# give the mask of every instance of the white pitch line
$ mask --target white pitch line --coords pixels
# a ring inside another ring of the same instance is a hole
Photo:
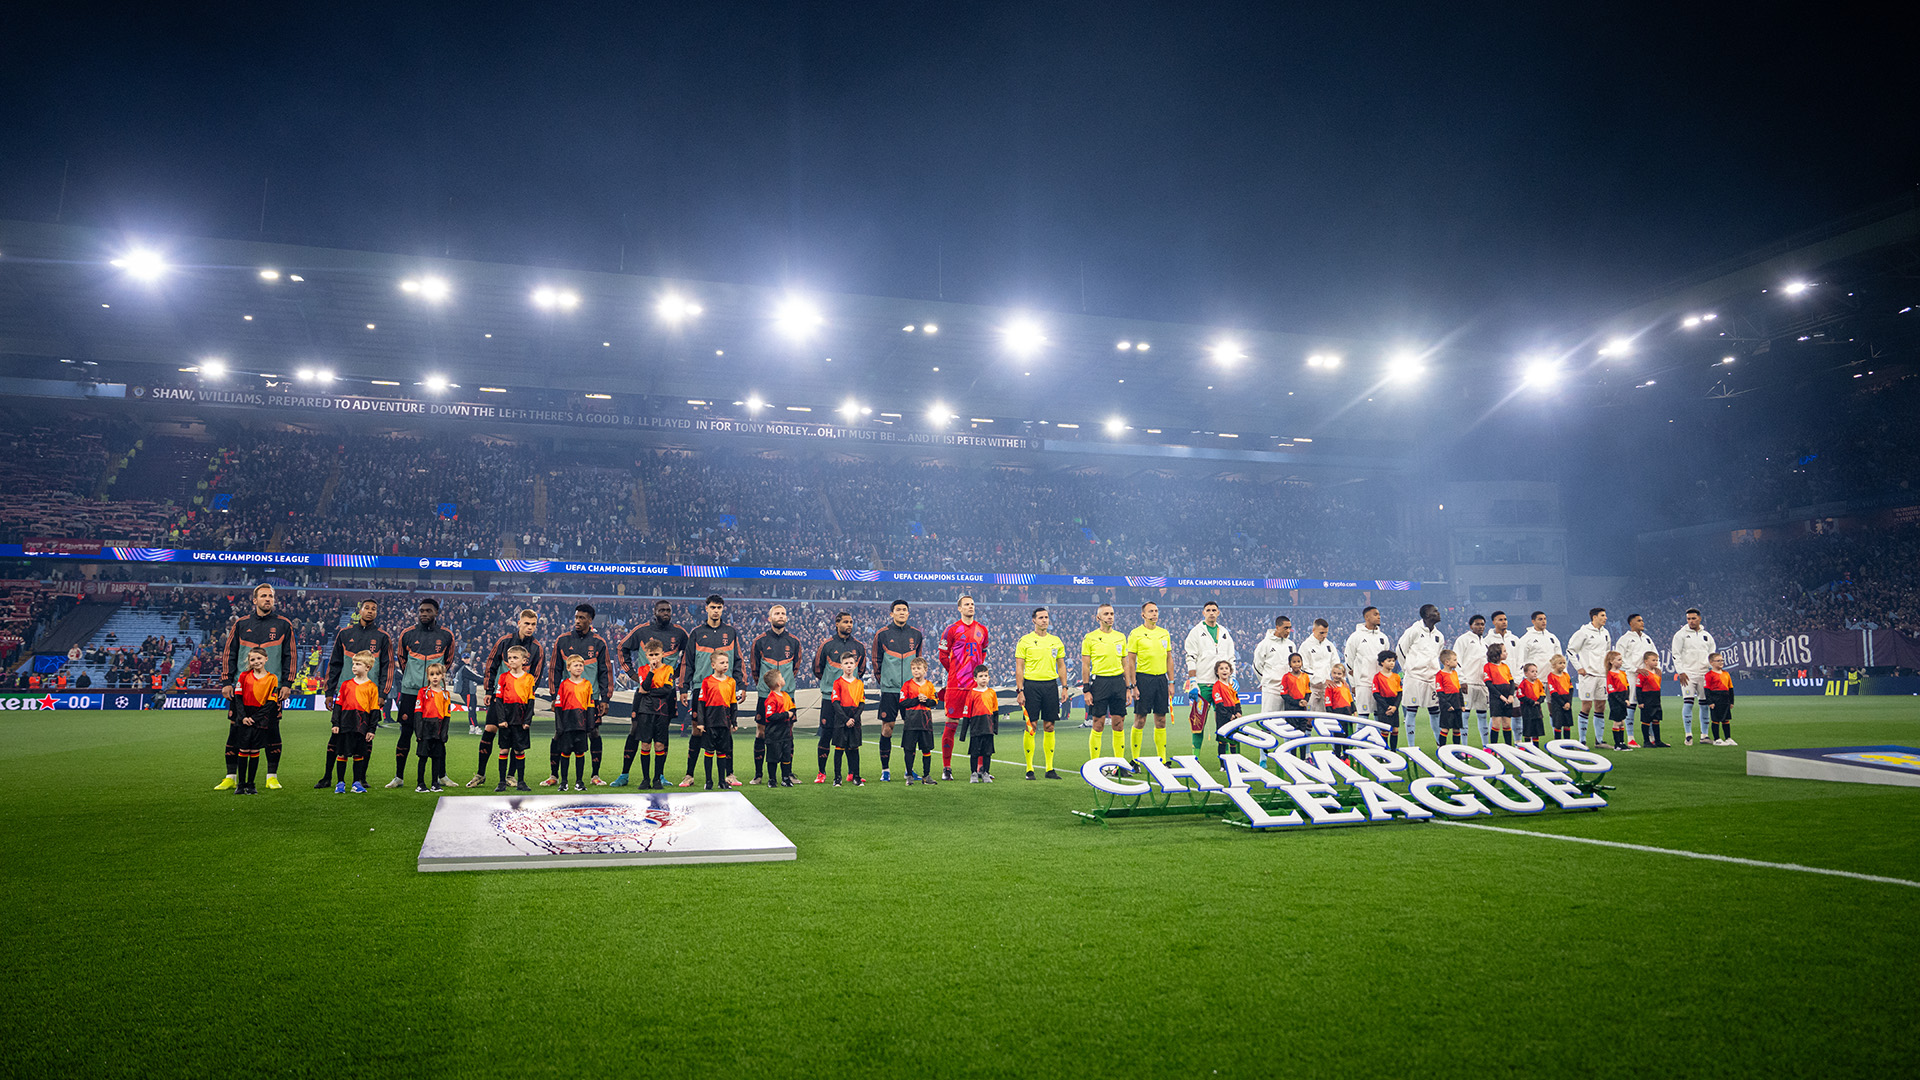
[[[1919,888],[1920,882],[1911,880],[1796,864],[1771,862],[1713,854],[1510,828],[1464,822],[1436,820],[1438,824],[1523,836],[1536,837],[1635,851],[1655,853],[1748,866],[1795,871]]]

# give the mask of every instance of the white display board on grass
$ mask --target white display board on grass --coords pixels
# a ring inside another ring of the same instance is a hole
[[[440,798],[418,858],[419,871],[654,865],[658,864],[795,860],[796,846],[743,795],[738,792],[696,793],[454,796]]]

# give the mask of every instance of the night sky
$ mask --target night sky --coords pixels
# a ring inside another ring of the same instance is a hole
[[[1617,309],[1678,276],[1908,190],[1920,175],[1908,37],[1887,22],[1833,8],[1539,5],[1456,14],[1439,5],[1292,12],[1279,5],[668,5],[608,17],[585,5],[302,7],[187,15],[182,5],[10,10],[0,80],[0,216],[236,237],[263,234],[269,239],[848,291],[1359,336],[1451,332],[1494,347]]]

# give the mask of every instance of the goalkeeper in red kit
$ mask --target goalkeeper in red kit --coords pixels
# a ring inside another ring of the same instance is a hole
[[[946,719],[942,737],[943,779],[952,780],[951,765],[955,741],[961,722],[965,719],[975,684],[975,671],[985,660],[989,637],[988,628],[975,620],[975,601],[970,595],[963,595],[958,602],[959,619],[944,631],[939,641],[938,658],[947,673],[944,700]]]

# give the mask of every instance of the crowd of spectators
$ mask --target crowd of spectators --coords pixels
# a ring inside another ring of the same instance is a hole
[[[415,555],[475,555],[495,553],[503,533],[532,519],[535,453],[524,445],[471,438],[360,435],[340,442],[340,473],[325,514],[316,514],[311,499],[288,530],[282,546],[288,550]]]
[[[83,425],[50,424],[39,418],[10,413],[0,428],[0,453],[10,465],[7,485],[0,489],[0,542],[17,542],[29,538],[107,539],[149,544],[164,535],[173,510],[163,502],[147,499],[108,501],[97,494],[110,468],[133,444],[139,435],[132,425],[104,422]]]

